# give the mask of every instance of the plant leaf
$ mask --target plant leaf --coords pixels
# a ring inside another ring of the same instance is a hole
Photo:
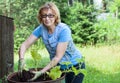
[[[60,69],[60,66],[55,66],[57,67],[53,67],[48,74],[48,71],[47,73],[52,80],[57,80],[55,79],[60,78],[62,73]]]

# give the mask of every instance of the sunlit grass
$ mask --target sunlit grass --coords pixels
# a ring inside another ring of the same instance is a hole
[[[96,69],[103,72],[101,73],[106,73],[104,74],[110,73],[108,74],[112,73],[110,74],[114,73],[117,73],[120,69],[120,46],[104,46],[96,47],[92,46],[94,47],[89,47],[81,48],[82,53],[85,57],[87,59],[85,59],[87,64],[90,66],[95,67],[93,68],[98,68]]]
[[[100,46],[90,46],[78,47],[81,52],[85,57],[86,67],[87,74],[85,78],[83,83],[120,83],[120,55],[120,45],[104,45]],[[40,67],[44,67],[49,61],[49,57],[47,52],[46,49],[43,49],[39,50],[39,52],[42,56],[44,58],[39,62],[42,64],[38,66]],[[29,51],[30,51],[29,49],[28,51],[25,55],[25,59],[27,67],[30,68],[34,67],[33,60],[31,56]],[[15,68],[14,66],[15,71],[17,71],[18,57],[17,53],[16,55],[15,53]]]
[[[85,78],[84,83],[120,83],[120,79],[119,81],[120,75],[120,45],[113,45],[109,46],[105,45],[107,46],[91,46],[80,48],[80,49],[82,53],[85,57],[86,67],[87,72],[87,76]]]

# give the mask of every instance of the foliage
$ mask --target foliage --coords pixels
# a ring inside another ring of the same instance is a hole
[[[34,61],[36,69],[37,69],[38,65],[40,65],[40,60],[41,62],[42,56],[38,53],[38,49],[34,48],[36,49],[32,49],[31,51],[31,55]]]
[[[120,29],[120,25],[119,24],[120,20],[118,19],[117,19],[111,15],[110,15],[105,19],[107,20],[100,20],[99,22],[94,24],[94,26],[96,29],[96,30],[100,29],[99,30],[98,32],[97,30],[96,36],[98,36],[99,40],[100,38],[99,43],[104,42],[112,43],[113,41],[113,43],[117,41],[120,41],[120,33],[119,35]]]
[[[49,76],[50,77],[54,80],[56,80],[56,79],[61,77],[62,73],[61,69],[60,71],[60,66],[57,66],[53,67],[51,70],[50,68],[50,72],[46,72]]]
[[[56,80],[56,79],[61,77],[62,72],[60,70],[60,66],[55,66],[57,67],[53,67],[52,70],[51,68],[49,72],[45,72],[47,73],[47,76],[48,74],[50,78],[54,80]],[[31,54],[33,59],[34,59],[36,70],[37,72],[37,68],[40,64],[41,59],[42,60],[41,56],[38,52],[38,49],[36,49],[37,47],[36,48],[31,50]]]
[[[18,51],[19,48],[22,42],[26,41],[25,40],[28,36],[28,34],[29,36],[31,32],[32,32],[30,28],[21,28],[23,29],[19,28],[16,28],[14,34],[14,50],[17,51]]]
[[[67,70],[69,69],[69,65],[72,63],[69,61],[64,62],[60,63],[67,66]],[[68,71],[66,71],[66,72],[67,72]]]
[[[61,21],[64,22],[66,21],[64,21],[67,17],[67,15],[69,11],[67,10],[69,9],[68,0],[57,0],[59,1],[55,0],[54,0],[60,11]],[[60,4],[59,5],[59,3],[60,3]]]
[[[82,73],[86,76],[87,72],[86,73],[86,69],[78,69],[80,70],[76,69],[73,65],[72,67],[72,71],[76,74],[74,75],[79,75],[77,74]],[[85,57],[81,58],[83,59],[77,59],[78,64],[79,63],[81,63],[85,62]],[[82,64],[79,64],[79,68],[81,68]]]
[[[75,60],[79,63],[81,63],[79,65],[79,69],[78,69],[72,65],[72,67],[70,69],[69,67],[71,64],[71,62],[69,61],[63,62],[60,64],[65,65],[68,67],[63,71],[63,72],[67,73],[68,72],[74,72],[75,75],[79,75],[77,74],[82,73],[86,76],[86,69],[81,69],[82,63],[85,62],[85,57],[78,59]]]
[[[56,79],[61,77],[62,73],[72,72],[76,73],[74,74],[76,75],[82,72],[84,74],[86,74],[86,70],[85,69],[81,69],[81,65],[82,64],[79,64],[79,67],[80,69],[77,69],[73,66],[72,65],[72,69],[68,67],[71,63],[72,62],[66,61],[68,62],[64,62],[61,64],[68,66],[66,67],[68,68],[63,71],[60,70],[60,66],[56,66],[50,69],[49,72],[45,72],[47,73],[47,76],[48,74],[50,78],[54,80],[56,80]],[[36,72],[39,65],[40,65],[40,61],[42,60],[41,56],[38,52],[38,49],[35,49],[38,48],[37,46],[34,50],[33,48],[31,51],[32,58],[34,59],[36,70]],[[83,59],[77,59],[77,62],[79,63],[85,62],[84,61],[84,59],[86,58],[81,58]],[[51,64],[52,65],[55,63]]]
[[[110,13],[114,13],[116,16],[116,17],[120,18],[120,0],[107,0],[108,4],[107,9],[108,9]]]
[[[61,20],[69,25],[70,25],[72,31],[72,35],[75,43],[84,44],[95,44],[99,42],[103,42],[102,43],[107,40],[107,41],[111,41],[109,37],[113,36],[108,36],[109,33],[107,32],[108,28],[106,30],[106,27],[102,25],[103,22],[97,22],[95,16],[96,18],[97,13],[101,13],[100,12],[95,10],[92,5],[87,5],[83,3],[94,3],[90,0],[86,1],[86,2],[83,0],[74,0],[73,3],[74,1],[73,5],[69,5],[68,2],[68,0],[34,0],[36,1],[28,0],[0,0],[0,15],[3,15],[14,18],[14,23],[16,27],[16,29],[14,32],[14,38],[15,42],[14,47],[16,52],[17,50],[20,45],[31,33],[34,29],[35,27],[39,25],[38,21],[37,20],[37,15],[39,7],[44,3],[48,1],[52,1],[55,2],[60,10],[61,16]],[[117,9],[118,11],[118,16],[120,16],[120,4],[119,6],[120,0],[103,0],[107,2],[105,3],[108,3],[107,7],[110,13],[112,12],[113,14]],[[43,44],[41,40],[40,39],[39,43]],[[110,31],[114,31],[115,28],[110,28],[112,29],[114,29]],[[110,24],[109,23],[109,21],[107,19],[108,22],[104,22]],[[113,27],[115,26],[116,28],[116,25],[112,25]],[[120,36],[117,36],[117,40],[119,37]],[[117,28],[116,32],[118,30]],[[113,21],[114,23],[114,18]],[[120,33],[115,33],[118,34]],[[36,44],[38,44],[37,42]],[[43,45],[42,47],[44,47]],[[100,26],[102,27],[99,27]],[[109,39],[106,39],[107,38]]]
[[[72,73],[73,71],[75,75],[78,75],[79,73],[83,73],[85,77],[86,75],[86,70],[84,69],[76,69],[76,68],[72,66]]]
[[[67,17],[64,21],[68,24],[69,24],[72,30],[72,34],[74,35],[72,35],[74,39],[74,42],[77,43],[79,43],[86,44],[90,42],[94,43],[93,42],[92,40],[96,41],[94,40],[98,37],[93,35],[97,33],[94,32],[96,32],[93,26],[96,21],[96,17],[95,19],[96,14],[92,12],[96,12],[95,11],[92,5],[89,6],[83,5],[80,3],[75,2],[73,5],[74,6],[69,7],[69,11],[68,9],[69,12],[67,13]]]

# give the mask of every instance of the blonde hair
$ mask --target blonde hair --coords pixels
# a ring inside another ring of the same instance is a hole
[[[59,9],[58,8],[55,4],[56,3],[50,2],[45,3],[43,6],[41,6],[38,12],[38,18],[37,16],[39,23],[42,23],[42,17],[41,17],[43,9],[51,9],[55,14],[55,25],[56,25],[61,22]]]

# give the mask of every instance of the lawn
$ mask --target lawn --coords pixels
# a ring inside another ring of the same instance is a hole
[[[84,80],[84,83],[120,83],[120,45],[110,45],[112,46],[108,45],[110,46],[91,46],[80,48],[80,49],[82,53],[85,57],[86,66],[87,74]]]
[[[120,45],[98,45],[96,46],[87,46],[81,47],[77,46],[78,48],[85,57],[86,67],[87,74],[86,75],[83,83],[120,83],[120,55]],[[47,51],[45,49],[41,49],[43,50],[40,50],[40,54],[42,55],[44,59],[41,61],[40,61],[41,63],[40,68],[41,66],[44,67],[49,61],[49,57]],[[30,68],[34,67],[33,60],[30,55],[29,51],[28,51],[25,56],[26,63],[26,67],[29,68]],[[14,62],[15,62],[14,70],[17,71],[18,57],[19,56],[15,54],[15,58]]]

